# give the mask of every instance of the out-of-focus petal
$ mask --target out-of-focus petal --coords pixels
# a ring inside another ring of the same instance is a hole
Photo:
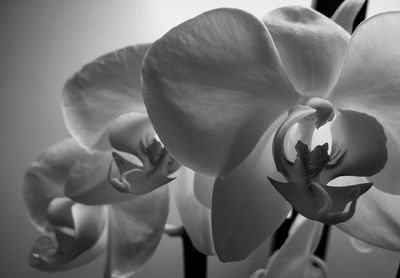
[[[334,85],[338,77],[343,61],[350,36],[347,32],[328,18],[321,14],[311,9],[299,6],[293,6],[276,9],[270,12],[263,18],[264,22],[272,36],[277,48],[285,69],[293,85],[299,93],[307,96],[324,97]]]
[[[44,236],[38,239],[33,246],[30,256],[30,264],[34,267],[44,271],[58,271],[73,268],[89,262],[96,258],[105,248],[107,241],[107,212],[105,207],[86,206],[80,204],[74,203],[66,198],[53,199],[48,212],[50,222],[55,225],[54,228],[55,238]],[[72,222],[69,224],[69,217]]]
[[[398,30],[398,23],[400,19],[400,12],[390,12],[372,17],[361,23],[352,36],[343,70],[336,86],[331,93],[331,100],[337,107],[354,110],[366,113],[376,118],[383,127],[388,138],[388,160],[383,170],[371,179],[381,191],[400,195],[400,186],[393,180],[400,180],[400,173],[398,169],[400,154],[400,108],[400,66],[400,53],[398,47],[400,43],[400,34]]]
[[[197,200],[194,194],[194,172],[187,168],[182,167],[177,174],[177,178],[171,184],[180,217],[184,227],[196,249],[207,255],[214,255],[215,253],[212,236],[211,227],[211,210]]]
[[[211,209],[212,203],[212,194],[214,186],[215,180],[215,178],[198,173],[194,173],[194,194],[197,199],[198,200],[205,206],[210,209]]]
[[[84,151],[81,156],[71,169],[65,184],[65,195],[77,202],[89,205],[94,205],[109,204],[129,200],[136,197],[130,194],[127,194],[116,191],[110,184],[108,178],[108,173],[112,159],[111,153],[94,150],[90,152]]]
[[[151,120],[161,140],[172,154],[185,165],[199,172],[213,176],[223,174],[234,168],[249,154],[265,131],[275,118],[293,105],[298,96],[285,74],[274,43],[268,31],[261,21],[246,12],[233,9],[216,9],[200,15],[174,28],[152,45],[145,58],[143,69],[143,86],[145,103]]]
[[[144,153],[143,147],[148,147],[152,142],[156,134],[149,119],[146,115],[135,113],[127,113],[118,117],[112,124],[110,130],[110,136],[109,138],[111,146],[117,150],[129,153],[136,156],[141,159],[144,164],[147,160],[146,157],[147,157]]]
[[[327,277],[327,270],[324,262],[318,258],[312,255],[319,242],[321,236],[323,223],[313,221],[306,219],[304,220],[302,216],[298,216],[295,221],[300,221],[295,230],[290,233],[289,237],[281,248],[271,257],[266,270],[258,270],[253,277],[278,278],[300,278],[323,277]]]
[[[395,251],[400,251],[400,219],[399,215],[400,203],[400,196],[385,193],[373,187],[359,198],[354,215],[346,222],[338,224],[337,227],[355,238],[379,247]],[[352,178],[348,177],[348,179],[350,183]]]
[[[340,5],[332,16],[331,18],[338,24],[344,28],[347,32],[351,34],[353,30],[353,27],[355,19],[363,6],[365,4],[366,0],[346,0]]]
[[[290,206],[268,181],[267,176],[274,176],[277,172],[272,156],[272,138],[275,131],[284,118],[282,115],[265,133],[251,154],[237,167],[227,175],[217,179],[214,188],[212,199],[212,225],[214,242],[217,254],[222,261],[232,261],[244,259],[257,247],[275,231],[284,220],[290,209]]]
[[[335,164],[327,167],[322,171],[321,176],[322,183],[327,183],[335,178],[339,176],[371,176],[376,174],[384,167],[387,160],[386,137],[382,126],[375,118],[363,113],[358,112],[351,110],[340,110],[340,113],[331,124],[332,148],[338,150],[343,153]]]
[[[353,237],[348,235],[348,238],[350,242],[354,249],[361,253],[370,253],[373,249],[374,247],[371,245],[367,243],[357,239]]]
[[[70,138],[53,145],[49,148],[32,163],[25,174],[23,192],[26,205],[31,219],[37,228],[41,231],[51,231],[53,230],[46,217],[49,204],[55,198],[64,196],[63,188],[70,170],[83,151],[74,140]]]
[[[122,203],[112,205],[109,209],[109,246],[107,262],[110,277],[114,277],[123,278],[132,276],[151,256],[154,252],[161,238],[168,214],[169,204],[169,196],[167,187],[162,187],[148,194],[139,196],[133,200]]]
[[[62,106],[65,120],[68,130],[81,146],[87,149],[94,147],[102,149],[109,149],[107,130],[109,126],[119,115],[129,112],[145,113],[145,109],[142,97],[140,85],[141,65],[145,54],[150,45],[148,44],[127,47],[107,54],[86,65],[66,83],[62,95]]]

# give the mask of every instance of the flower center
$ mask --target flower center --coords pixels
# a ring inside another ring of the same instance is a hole
[[[336,224],[348,220],[354,213],[357,199],[372,186],[372,183],[367,183],[349,186],[337,187],[326,186],[329,181],[326,177],[325,172],[330,171],[334,168],[340,166],[341,162],[346,155],[346,150],[339,149],[333,145],[329,154],[329,144],[325,143],[318,145],[311,151],[308,145],[312,143],[310,132],[314,132],[314,128],[310,128],[310,121],[318,129],[333,119],[335,115],[333,107],[328,101],[314,98],[309,100],[305,105],[298,105],[291,110],[287,118],[278,129],[273,140],[273,155],[277,170],[285,177],[287,183],[281,182],[268,178],[273,185],[288,202],[290,202],[294,209],[309,219],[317,220],[329,224]],[[306,133],[300,135],[294,148],[297,153],[294,162],[290,161],[287,157],[284,146],[285,139],[290,129],[294,124],[302,125],[309,128],[299,128]],[[350,207],[347,212],[343,211],[350,202]]]

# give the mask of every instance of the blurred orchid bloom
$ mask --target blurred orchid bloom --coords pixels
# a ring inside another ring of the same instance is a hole
[[[213,243],[211,237],[211,211],[198,201],[194,195],[193,185],[200,182],[192,170],[181,166],[168,152],[158,138],[147,115],[142,96],[140,83],[141,67],[144,55],[150,46],[149,44],[141,44],[120,49],[102,56],[85,66],[66,82],[62,95],[62,107],[66,124],[70,133],[80,146],[92,152],[96,151],[107,155],[111,160],[93,159],[87,163],[93,169],[88,171],[87,167],[81,167],[66,184],[66,195],[72,199],[81,203],[94,205],[115,203],[147,194],[170,183],[174,194],[180,217],[185,228],[195,247],[201,252],[208,255],[214,254]],[[96,173],[108,173],[108,182],[96,182]],[[91,166],[96,163],[100,164],[96,169]],[[164,194],[168,197],[170,191],[164,190]],[[114,194],[118,191],[125,194]]]
[[[271,256],[268,262],[267,268],[258,270],[251,275],[250,278],[328,278],[328,271],[325,263],[319,258],[313,254],[320,240],[322,232],[322,223],[309,220],[298,214],[294,223],[294,224],[289,232],[289,236],[284,245]]]
[[[171,30],[151,46],[144,60],[142,72],[144,98],[148,113],[159,137],[174,157],[183,164],[216,180],[213,187],[195,188],[195,192],[207,191],[212,193],[196,194],[203,203],[212,203],[212,230],[216,252],[222,261],[242,260],[275,231],[286,217],[291,206],[306,217],[336,226],[354,237],[377,246],[393,250],[400,250],[400,218],[397,212],[400,208],[399,186],[400,174],[397,167],[400,156],[400,116],[399,69],[400,54],[398,50],[400,13],[392,12],[375,16],[361,23],[352,36],[338,24],[314,10],[297,6],[279,8],[268,13],[261,21],[250,14],[241,10],[224,8],[209,11],[183,23]],[[338,22],[347,25],[342,16],[336,15]],[[322,136],[322,130],[327,130],[328,136]]]
[[[151,256],[157,247],[163,233],[169,210],[169,196],[167,187],[161,187],[146,194],[134,195],[120,193],[108,186],[108,190],[104,187],[102,194],[108,194],[109,205],[87,205],[79,203],[66,196],[66,186],[70,183],[81,182],[80,186],[87,187],[87,183],[99,183],[108,184],[107,172],[98,165],[107,166],[110,162],[111,158],[109,153],[97,151],[89,152],[83,149],[72,139],[67,139],[52,146],[33,162],[26,174],[24,184],[24,194],[30,217],[37,228],[46,235],[39,238],[35,243],[30,254],[30,264],[34,267],[44,271],[57,271],[79,266],[93,260],[107,248],[107,260],[105,270],[105,277],[129,277],[137,271]],[[185,194],[190,194],[190,187],[186,187],[179,197],[188,198]],[[196,210],[199,222],[204,220],[201,216],[201,210]],[[206,244],[197,240],[200,248],[205,248]],[[75,175],[82,172],[86,173],[86,177]],[[188,205],[186,215],[192,211]]]

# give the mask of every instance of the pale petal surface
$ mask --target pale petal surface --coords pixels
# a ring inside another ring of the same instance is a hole
[[[168,214],[169,204],[169,196],[167,187],[162,187],[148,194],[139,196],[133,200],[113,205],[109,207],[109,245],[107,263],[110,277],[129,277],[135,273],[151,256],[157,247],[162,235]]]
[[[262,19],[271,34],[283,63],[285,69],[293,85],[299,93],[307,96],[324,97],[335,84],[341,68],[350,36],[347,32],[328,18],[321,14],[311,9],[299,6],[279,8],[270,12]]]
[[[205,175],[199,173],[195,173],[194,176],[194,182],[193,180],[194,186],[194,194],[198,201],[199,201],[205,206],[210,209],[211,209],[212,203],[212,194],[214,186],[215,180],[215,178]]]
[[[129,112],[145,113],[145,109],[142,97],[140,85],[140,78],[142,61],[145,54],[150,45],[148,44],[127,47],[107,54],[86,65],[70,79],[66,82],[62,95],[62,106],[64,117],[68,130],[81,146],[88,149],[94,147],[102,149],[109,149],[107,130],[109,126],[119,115]]]
[[[272,141],[273,133],[284,118],[282,115],[265,133],[262,138],[253,151],[242,163],[227,175],[217,179],[214,188],[212,199],[212,225],[214,242],[217,254],[222,261],[237,261],[245,258],[275,231],[284,220],[290,209],[290,206],[268,181],[267,176],[274,176],[277,171],[272,158]]]
[[[387,138],[388,159],[384,169],[370,180],[374,182],[376,187],[385,192],[396,194],[400,194],[400,186],[395,181],[400,179],[400,173],[398,169],[400,153],[400,108],[400,66],[400,54],[398,46],[400,42],[400,34],[397,29],[400,18],[400,12],[391,12],[372,17],[361,23],[354,33],[351,39],[343,69],[337,84],[330,94],[331,101],[338,107],[363,112],[375,117],[383,127]]]
[[[93,150],[92,152],[82,151],[81,155],[72,168],[66,180],[65,187],[65,195],[77,202],[89,205],[96,205],[107,204],[125,201],[133,198],[133,195],[121,193],[115,190],[110,184],[108,178],[108,173],[112,159],[112,156],[110,152],[106,152]]]
[[[246,12],[233,9],[217,9],[202,14],[174,28],[152,45],[145,58],[143,69],[143,89],[146,106],[151,120],[161,140],[172,154],[185,165],[199,172],[215,176],[225,173],[237,166],[252,150],[264,132],[277,116],[289,108],[298,97],[286,76],[271,36],[261,21]]]
[[[197,200],[194,194],[194,182],[193,182],[195,173],[189,169],[182,167],[177,174],[177,179],[171,182],[171,189],[174,193],[179,214],[184,227],[196,249],[205,254],[210,256],[215,254],[211,229],[211,210]],[[199,184],[200,186],[204,184]]]
[[[354,21],[363,6],[366,1],[367,0],[347,0],[342,2],[342,3],[337,9],[331,18],[338,24],[344,28],[347,32],[351,34],[353,30]]]
[[[338,224],[337,227],[355,238],[379,247],[395,251],[400,251],[400,219],[399,215],[400,205],[400,196],[385,193],[372,186],[368,191],[359,198],[354,215],[346,222]]]
[[[47,221],[47,210],[50,203],[55,197],[64,197],[64,186],[70,170],[83,151],[73,139],[69,138],[55,144],[50,147],[32,163],[25,174],[23,192],[26,205],[31,219],[37,228],[41,231],[53,231],[52,225]]]

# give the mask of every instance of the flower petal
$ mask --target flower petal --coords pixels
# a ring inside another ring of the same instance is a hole
[[[94,148],[109,149],[107,130],[110,124],[121,114],[129,112],[146,113],[142,97],[140,86],[140,78],[142,61],[145,54],[150,45],[148,44],[127,47],[104,55],[86,65],[66,83],[62,95],[62,106],[65,120],[68,130],[81,146],[87,149]]]
[[[184,227],[196,249],[205,254],[210,256],[215,254],[211,229],[211,210],[199,202],[194,195],[194,179],[195,173],[189,169],[182,167],[178,173],[177,179],[171,182],[171,189],[174,191],[175,199],[180,217]]]
[[[135,195],[122,193],[115,190],[110,184],[108,178],[108,173],[112,159],[111,153],[94,150],[90,152],[84,151],[79,159],[72,168],[66,181],[64,194],[75,201],[83,204],[92,205],[108,204],[130,200],[135,197]]]
[[[169,196],[167,187],[162,187],[148,194],[139,196],[131,201],[112,205],[109,210],[109,249],[107,261],[109,273],[109,277],[129,277],[135,273],[151,256],[154,252],[161,238],[168,214],[169,204]]]
[[[34,267],[44,271],[58,271],[73,268],[85,264],[94,259],[104,250],[107,242],[107,212],[105,207],[86,206],[80,204],[74,203],[66,198],[59,198],[54,200],[49,208],[50,221],[55,225],[55,239],[45,236],[38,239],[32,249],[30,256],[30,264]],[[69,216],[73,223],[63,223]],[[72,227],[61,226],[64,224],[72,225]]]
[[[363,6],[365,4],[366,0],[346,0],[340,5],[332,16],[332,20],[333,20],[338,24],[344,28],[347,32],[351,34],[353,31],[353,27],[355,19]]]
[[[285,69],[293,85],[299,93],[308,96],[324,97],[334,85],[338,77],[344,58],[350,36],[347,32],[328,18],[321,14],[311,9],[299,6],[279,8],[270,12],[263,18],[264,22],[271,34],[283,63]]]
[[[198,173],[194,173],[194,194],[197,200],[205,206],[210,209],[211,209],[212,203],[212,194],[214,186],[215,180],[215,178]]]
[[[265,133],[253,151],[240,165],[227,175],[217,179],[214,188],[212,199],[212,225],[214,242],[217,253],[221,261],[232,261],[244,259],[246,257],[276,230],[286,217],[290,209],[289,205],[269,183],[266,177],[274,175],[277,171],[272,156],[272,138],[275,131],[284,118],[282,115]]]
[[[327,167],[321,174],[321,183],[327,183],[335,178],[339,176],[371,176],[383,169],[387,160],[386,137],[382,126],[375,118],[363,113],[358,112],[351,110],[340,110],[340,113],[331,124],[332,144],[333,148],[344,153],[335,164]]]
[[[214,176],[225,173],[237,166],[252,150],[264,132],[274,119],[290,107],[298,97],[284,73],[280,59],[268,30],[258,19],[244,11],[232,9],[217,9],[202,14],[174,28],[153,44],[146,56],[143,67],[143,86],[145,102],[151,120],[161,140],[172,154],[185,165],[202,173]]]
[[[352,236],[367,243],[383,248],[395,251],[400,251],[400,236],[399,232],[400,228],[400,218],[398,212],[400,208],[400,196],[385,193],[373,187],[359,198],[355,212],[352,218],[345,222],[337,225],[338,228]]]
[[[388,160],[383,170],[371,179],[379,189],[392,194],[400,194],[400,186],[393,180],[400,180],[400,172],[398,168],[400,156],[400,112],[399,108],[400,102],[400,70],[398,66],[400,62],[400,54],[398,47],[400,40],[400,35],[398,31],[398,23],[400,19],[400,12],[391,12],[371,17],[360,24],[351,39],[345,64],[337,85],[332,91],[331,96],[332,102],[339,107],[363,112],[375,117],[384,128],[388,141]]]
[[[55,198],[64,196],[63,188],[69,172],[72,167],[83,151],[73,139],[69,138],[51,146],[41,155],[35,160],[27,170],[25,174],[23,192],[26,205],[31,219],[36,227],[42,232],[49,231],[53,231],[52,226],[48,221],[46,217],[49,204]]]
[[[374,247],[371,245],[355,238],[349,235],[348,234],[348,238],[350,242],[354,249],[361,253],[370,253],[373,249]]]
[[[327,277],[327,271],[325,263],[321,260],[313,255],[312,255],[319,242],[322,232],[323,223],[312,221],[307,219],[300,224],[299,224],[296,230],[289,235],[289,237],[284,244],[278,251],[274,253],[269,262],[266,271],[262,272],[260,270],[257,272],[265,274],[262,276],[257,277],[274,278],[295,278],[299,277],[303,278],[316,277]],[[295,220],[298,221],[299,217]]]

